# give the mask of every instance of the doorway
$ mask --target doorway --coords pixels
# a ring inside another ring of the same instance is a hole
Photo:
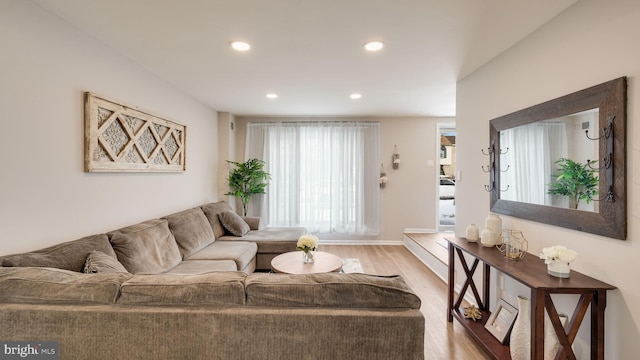
[[[453,231],[455,226],[456,217],[455,216],[455,193],[456,177],[455,179],[456,169],[455,153],[456,145],[456,130],[454,124],[439,124],[437,133],[438,139],[437,144],[438,174],[438,178],[436,182],[438,186],[437,192],[439,201],[437,201],[438,207],[438,231]]]

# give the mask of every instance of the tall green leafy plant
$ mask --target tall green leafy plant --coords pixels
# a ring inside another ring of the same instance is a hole
[[[264,170],[264,161],[257,159],[250,159],[245,162],[237,162],[226,160],[232,167],[228,177],[229,191],[224,195],[229,195],[237,197],[241,199],[243,206],[243,215],[247,215],[248,206],[251,196],[258,194],[266,194],[265,190],[271,177],[269,173]]]
[[[598,187],[599,181],[595,174],[599,171],[590,167],[595,161],[584,164],[566,158],[562,158],[555,162],[559,167],[559,172],[556,177],[556,181],[549,185],[548,193],[556,195],[568,196],[571,209],[577,209],[579,203],[582,199],[588,204],[598,195]]]

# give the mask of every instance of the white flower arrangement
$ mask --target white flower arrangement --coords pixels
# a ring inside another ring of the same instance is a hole
[[[400,164],[400,162],[401,162],[399,158],[397,158],[393,160],[393,164]]]
[[[560,245],[545,248],[542,248],[542,253],[538,255],[542,259],[544,259],[546,264],[548,264],[554,261],[565,263],[569,263],[575,261],[577,258],[577,252],[573,250],[569,249],[564,246]]]
[[[314,251],[318,248],[319,239],[315,236],[309,234],[305,234],[300,237],[297,242],[296,250],[303,251],[306,253],[310,251]]]
[[[386,175],[382,175],[379,180],[380,184],[386,184],[388,181],[388,179]]]

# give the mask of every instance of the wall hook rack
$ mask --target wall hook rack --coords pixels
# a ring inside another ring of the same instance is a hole
[[[489,186],[490,185],[484,185],[485,191],[490,192],[494,192],[492,191],[496,190],[493,185]],[[503,190],[503,189],[498,190],[501,192],[507,192],[510,186],[508,185],[507,184],[507,188]]]
[[[601,142],[601,148],[606,155],[602,159],[602,166],[594,168],[591,164],[597,162],[595,161],[587,160],[587,165],[594,170],[604,170],[606,182],[606,193],[599,199],[589,199],[593,201],[601,201],[614,202],[615,200],[613,189],[614,159],[614,121],[617,116],[609,116],[607,123],[602,129],[602,134],[596,138],[589,137],[588,130],[585,130],[585,135],[588,139]],[[602,147],[602,143],[604,143],[605,147]]]
[[[586,137],[591,140],[599,140],[603,138],[607,139],[612,138],[613,130],[613,121],[615,120],[615,116],[610,116],[608,120],[608,124],[602,129],[602,133],[603,134],[598,137],[594,138],[589,137],[588,132],[589,132],[588,128],[585,132]]]
[[[482,154],[486,156],[490,156],[489,165],[485,166],[481,166],[483,172],[490,173],[490,185],[485,185],[485,191],[490,192],[497,190],[504,192],[508,190],[509,186],[504,190],[500,189],[496,189],[495,185],[496,167],[496,153],[499,155],[505,155],[509,150],[508,146],[504,152],[501,148],[496,151],[495,143],[492,142],[488,148],[486,153],[484,149],[481,149]],[[496,169],[500,172],[507,172],[510,168],[509,164],[506,169]]]
[[[495,151],[496,150],[492,147],[488,147],[490,148],[487,148],[487,153],[485,153],[484,149],[481,149],[482,154],[486,156],[492,155]],[[507,149],[503,151],[500,148],[498,151],[499,154],[502,155],[506,154],[509,150],[508,146]]]

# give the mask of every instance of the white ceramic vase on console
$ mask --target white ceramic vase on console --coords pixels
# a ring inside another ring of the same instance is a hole
[[[510,352],[512,360],[530,360],[531,350],[531,345],[530,341],[531,337],[531,307],[530,299],[524,297],[518,296],[518,313],[510,335]]]
[[[490,213],[485,220],[485,228],[491,229],[494,235],[494,245],[498,245],[502,244],[502,219],[496,214]]]
[[[550,319],[546,313],[545,316],[545,323],[544,328],[545,332],[544,345],[544,360],[554,360],[559,349],[560,345],[559,340],[556,334]],[[559,314],[560,321],[563,326],[564,327],[568,319],[567,315],[563,314]]]
[[[471,224],[467,226],[466,231],[466,237],[467,241],[472,242],[477,242],[480,238],[479,228],[474,224]]]

